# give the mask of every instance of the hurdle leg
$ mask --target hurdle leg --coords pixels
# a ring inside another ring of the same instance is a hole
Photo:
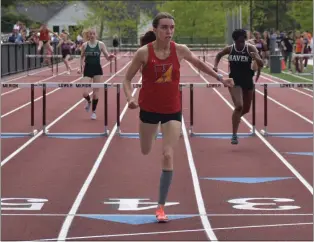
[[[34,92],[35,87],[34,89],[34,84],[31,84],[31,128],[32,130],[31,135],[33,136],[37,134],[38,132],[35,128],[34,122],[35,118],[34,120],[35,105],[34,102],[35,96],[34,94],[35,90]]]
[[[120,135],[121,135],[120,128],[120,85],[117,85],[116,101],[117,103],[116,117],[117,121],[117,129],[116,133]]]
[[[255,125],[256,121],[256,95],[255,86],[253,90],[252,105],[252,132],[255,136],[256,123]]]
[[[115,69],[115,73],[117,73],[117,57],[114,58]]]
[[[42,115],[42,119],[43,133],[46,134],[47,134],[48,130],[46,130],[46,84],[43,84],[43,91],[42,95],[43,95],[42,101],[43,99],[42,106],[43,104]]]
[[[189,134],[191,135],[193,132],[193,128],[194,116],[193,118],[194,112],[194,91],[193,86],[194,88],[193,84],[190,84],[190,123]]]
[[[104,84],[104,131],[105,135],[109,135],[108,124],[108,85],[106,84]]]
[[[268,93],[267,84],[265,84],[264,87],[264,128],[265,129],[261,130],[261,134],[265,136],[267,136],[267,132],[268,118],[267,100]]]
[[[2,138],[12,138],[23,137],[34,136],[39,132],[35,129],[34,122],[34,104],[35,94],[34,96],[35,85],[33,84],[31,84],[31,119],[31,131],[26,133],[10,133],[12,132],[5,133],[1,133],[0,136]]]

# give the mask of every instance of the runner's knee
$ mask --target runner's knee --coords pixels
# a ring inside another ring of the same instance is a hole
[[[235,104],[235,111],[240,112],[244,111],[243,110],[243,104],[240,102],[239,102]]]
[[[173,149],[170,147],[164,147],[163,150],[163,154],[162,169],[167,170],[173,170]]]
[[[242,109],[242,115],[244,115],[248,113],[249,113],[250,109],[250,105],[244,105]]]

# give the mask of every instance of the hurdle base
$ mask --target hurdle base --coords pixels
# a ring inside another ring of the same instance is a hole
[[[262,129],[260,132],[263,136],[268,137],[275,137],[292,138],[312,138],[314,137],[313,132],[294,132],[280,133],[268,132]]]
[[[190,136],[192,137],[209,138],[225,138],[225,139],[229,138],[231,139],[233,134],[231,133],[200,133],[190,132]],[[251,137],[255,136],[255,133],[253,132],[249,132],[251,133],[237,133],[238,138],[242,138]]]
[[[18,138],[27,137],[31,137],[35,136],[38,132],[38,130],[33,130],[32,132],[24,133],[9,133],[11,132],[6,133],[2,133],[0,134],[0,138]]]
[[[139,133],[125,133],[120,131],[116,133],[118,134],[117,135],[123,138],[139,138]],[[161,139],[163,137],[162,133],[158,133],[156,137],[156,139]],[[183,135],[181,131],[180,138]]]
[[[49,130],[46,130],[44,133],[45,136],[52,138],[56,138],[71,139],[89,138],[106,137],[110,136],[109,135],[109,130],[106,131],[101,133],[50,133]]]

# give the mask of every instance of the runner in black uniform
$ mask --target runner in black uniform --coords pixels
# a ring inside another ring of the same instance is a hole
[[[101,78],[103,74],[102,65],[101,67],[100,58],[102,52],[107,60],[115,59],[115,55],[109,54],[104,43],[96,39],[96,30],[90,29],[88,33],[89,40],[82,45],[81,58],[81,66],[84,58],[85,58],[84,75],[83,81],[87,79],[97,83],[101,82]],[[83,97],[87,100],[87,104],[85,107],[86,111],[88,112],[90,108],[90,104],[92,104],[92,112],[91,119],[96,119],[96,115],[95,111],[98,103],[98,96],[99,88],[93,88],[93,96],[92,103],[87,90],[84,90]]]
[[[254,71],[263,67],[263,62],[255,46],[249,43],[246,43],[247,36],[245,30],[237,29],[233,32],[232,37],[235,43],[226,47],[216,55],[214,69],[218,73],[218,65],[220,60],[222,56],[229,54],[228,58],[230,69],[229,77],[233,79],[235,84],[233,88],[229,88],[230,93],[235,107],[232,117],[232,123],[233,135],[231,141],[232,144],[238,144],[237,133],[240,121],[242,116],[249,112],[251,104],[254,85],[253,81]]]

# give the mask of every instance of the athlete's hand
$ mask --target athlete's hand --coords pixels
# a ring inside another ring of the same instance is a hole
[[[81,69],[79,67],[77,70],[77,74],[81,74]]]
[[[223,78],[222,81],[223,84],[228,87],[233,87],[234,86],[234,82],[232,78]]]
[[[254,52],[251,52],[250,54],[253,60],[257,59],[258,57],[258,53]]]
[[[109,60],[111,60],[115,58],[116,56],[114,54],[110,54],[108,57]]]
[[[130,109],[134,109],[138,108],[138,104],[133,97],[129,100],[128,101],[128,106]]]

